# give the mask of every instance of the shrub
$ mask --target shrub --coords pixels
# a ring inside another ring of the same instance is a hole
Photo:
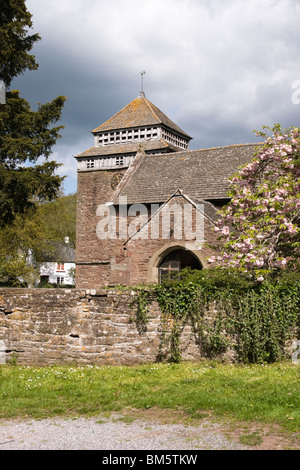
[[[226,352],[229,348],[234,350],[239,361],[246,363],[269,362],[274,362],[284,357],[286,344],[294,335],[299,335],[300,317],[300,273],[291,273],[279,274],[262,283],[258,283],[247,275],[235,270],[226,270],[217,268],[212,270],[198,271],[185,270],[181,272],[177,279],[167,280],[158,285],[145,288],[139,288],[136,299],[138,316],[137,320],[145,325],[147,321],[147,305],[155,296],[160,306],[162,314],[162,323],[167,318],[172,318],[171,334],[169,340],[169,351],[172,361],[177,362],[181,360],[180,338],[182,329],[186,323],[190,322],[203,355],[212,358]]]

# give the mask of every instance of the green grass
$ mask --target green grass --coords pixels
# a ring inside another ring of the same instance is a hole
[[[182,410],[192,418],[201,418],[207,413],[217,416],[224,416],[241,421],[269,423],[277,424],[290,431],[300,431],[300,366],[290,363],[278,363],[270,365],[229,365],[210,362],[188,363],[177,364],[151,364],[134,367],[118,366],[68,366],[30,367],[6,365],[0,366],[0,418],[26,417],[43,418],[53,416],[90,416],[132,408],[144,410],[154,407],[173,410]]]
[[[246,434],[240,437],[240,441],[241,443],[249,446],[253,446],[260,445],[262,442],[262,437],[256,432],[250,434]]]

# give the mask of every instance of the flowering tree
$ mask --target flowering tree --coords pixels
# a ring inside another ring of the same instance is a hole
[[[299,269],[300,242],[300,128],[282,129],[278,123],[273,128],[263,127],[264,130],[255,134],[264,138],[264,143],[258,147],[256,154],[250,163],[243,166],[238,171],[230,180],[230,192],[231,202],[219,212],[220,217],[215,229],[220,235],[219,239],[223,242],[223,250],[221,255],[207,260],[212,264],[220,264],[227,267],[240,268],[244,271],[251,271],[255,273],[258,280],[263,280],[263,272],[285,267],[292,269]],[[271,135],[266,134],[271,130]]]

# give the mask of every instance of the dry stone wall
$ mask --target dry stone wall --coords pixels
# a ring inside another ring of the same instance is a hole
[[[131,306],[134,295],[134,291],[62,289],[25,289],[3,288],[0,291],[0,362],[7,363],[14,361],[21,365],[80,364],[123,364],[132,365],[156,361],[161,354],[168,358],[167,346],[165,351],[161,340],[171,327],[171,323],[161,322],[159,305],[153,300],[150,304],[148,313],[149,321],[144,329],[140,329],[135,319],[135,309]],[[188,360],[199,359],[199,352],[191,327],[187,324],[181,336],[183,345],[182,358]]]

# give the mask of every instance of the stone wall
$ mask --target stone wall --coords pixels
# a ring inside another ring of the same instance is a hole
[[[135,317],[135,310],[131,305],[134,295],[134,291],[62,289],[24,289],[2,288],[0,292],[0,363],[8,363],[14,361],[21,365],[80,364],[123,364],[132,365],[156,361],[162,352],[167,359],[167,351],[162,350],[161,334],[163,333],[159,307],[154,300],[149,306],[149,321],[143,330],[138,327]],[[187,324],[182,335],[182,358],[188,360],[199,359],[199,353],[191,328]],[[163,327],[169,329],[170,324]]]

